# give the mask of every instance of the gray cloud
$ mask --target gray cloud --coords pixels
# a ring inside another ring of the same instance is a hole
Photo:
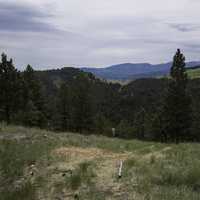
[[[57,29],[52,25],[44,22],[41,20],[45,20],[47,18],[52,17],[51,15],[44,13],[29,6],[22,5],[18,4],[5,3],[0,2],[0,31],[14,31],[12,32],[25,31],[37,32],[48,31],[54,31]]]
[[[177,23],[173,24],[169,24],[170,27],[177,30],[181,32],[189,32],[196,31],[200,29],[200,25],[196,24],[190,24],[184,23],[186,24],[182,23],[179,24]]]
[[[66,66],[106,66],[118,63],[129,62],[149,62],[154,63],[167,62],[172,59],[173,55],[177,48],[181,48],[186,55],[187,60],[199,60],[200,55],[198,45],[200,42],[200,28],[198,20],[200,16],[199,10],[200,2],[192,0],[175,0],[168,0],[164,7],[162,1],[158,0],[153,0],[149,1],[145,0],[108,0],[66,0],[5,0],[0,0],[0,52],[7,52],[9,56],[13,57],[16,64],[20,69],[27,64],[31,64],[36,68],[46,68]]]
[[[195,43],[187,43],[183,44],[184,49],[188,50],[190,53],[195,53],[199,54],[200,50],[200,45]]]

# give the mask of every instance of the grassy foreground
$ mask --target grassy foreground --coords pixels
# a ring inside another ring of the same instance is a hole
[[[45,200],[65,200],[77,199],[92,200],[116,199],[139,200],[189,200],[200,200],[200,144],[181,144],[177,145],[146,142],[141,142],[136,140],[124,141],[126,140],[108,138],[100,136],[83,136],[78,134],[66,133],[55,133],[37,129],[29,129],[21,127],[7,126],[1,125],[0,132],[0,200],[32,200],[36,199]],[[119,161],[123,161],[122,178],[118,178]]]

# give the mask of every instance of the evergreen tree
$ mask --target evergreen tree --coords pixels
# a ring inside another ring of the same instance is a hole
[[[108,119],[100,112],[97,112],[97,113],[94,118],[94,132],[97,134],[105,135],[110,136],[112,136],[112,131],[113,123]]]
[[[40,119],[42,118],[41,113],[35,106],[33,102],[30,99],[26,105],[25,110],[23,113],[23,122],[25,126],[31,126],[29,127],[39,126],[41,123]]]
[[[168,138],[172,141],[178,143],[181,141],[179,140],[184,140],[188,138],[189,137],[191,117],[191,110],[190,105],[191,103],[189,95],[187,93],[187,84],[188,80],[186,71],[185,66],[185,58],[184,56],[179,49],[178,49],[174,57],[173,62],[170,73],[171,78],[169,81],[168,90],[165,99],[163,111],[164,127],[165,135],[167,134]]]
[[[62,84],[59,91],[59,95],[58,108],[60,119],[60,124],[61,128],[63,131],[70,130],[72,127],[72,112],[73,108],[72,99],[72,93],[70,87],[66,84]]]
[[[73,121],[76,131],[82,132],[83,130],[90,131],[93,126],[93,104],[91,96],[91,87],[92,81],[88,75],[83,73],[82,73],[75,77],[75,79],[73,85],[74,85],[73,90],[73,105],[74,109],[73,114]]]
[[[151,139],[155,141],[160,141],[164,143],[167,142],[167,134],[164,128],[163,115],[163,110],[159,110],[152,115],[151,128],[150,132],[151,136]]]
[[[134,121],[134,125],[137,132],[137,138],[140,139],[144,140],[145,138],[145,124],[146,112],[144,108],[142,107],[138,113],[137,113]]]
[[[36,126],[43,127],[46,121],[45,112],[45,100],[43,96],[42,88],[41,84],[37,78],[36,78],[34,69],[33,69],[29,64],[23,73],[23,102],[24,118],[23,120],[26,125],[31,126]],[[32,117],[35,118],[34,119],[34,123],[30,122],[32,121]],[[34,113],[34,116],[32,116],[31,115],[30,113]],[[29,121],[30,123],[30,124],[28,123]]]
[[[19,110],[21,89],[21,81],[20,72],[15,68],[11,58],[8,62],[7,57],[7,55],[3,53],[1,57],[2,57],[0,65],[0,106],[3,113],[3,118],[8,124],[12,121],[11,120],[15,113],[16,112]]]

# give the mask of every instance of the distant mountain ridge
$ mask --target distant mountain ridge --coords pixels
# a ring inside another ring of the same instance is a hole
[[[103,68],[82,68],[80,69],[86,72],[90,72],[100,78],[112,80],[132,80],[140,78],[155,77],[168,75],[172,62],[168,62],[168,63],[157,64],[153,65],[148,63],[125,63],[111,66]],[[190,62],[186,63],[187,68],[193,68],[200,65],[200,61],[192,61],[194,62]]]

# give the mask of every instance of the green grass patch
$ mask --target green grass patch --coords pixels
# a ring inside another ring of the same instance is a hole
[[[189,78],[193,79],[198,78],[200,78],[200,69],[189,69],[191,70],[187,70],[187,71]]]

